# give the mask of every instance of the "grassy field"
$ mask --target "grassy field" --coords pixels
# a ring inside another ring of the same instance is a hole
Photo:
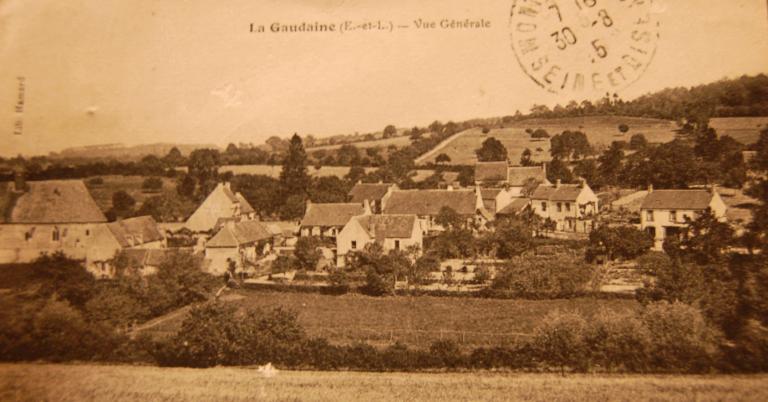
[[[755,143],[758,140],[760,131],[768,127],[768,117],[737,117],[735,118],[714,118],[710,119],[710,126],[716,129],[720,136],[728,135],[745,144]]]
[[[742,376],[581,375],[527,374],[482,372],[462,373],[390,373],[279,371],[271,378],[264,377],[257,370],[249,368],[229,368],[193,369],[128,366],[4,364],[0,367],[0,401],[140,401],[214,401],[439,401],[622,401],[768,401],[768,375]]]
[[[273,166],[269,165],[226,165],[219,168],[220,173],[226,172],[228,171],[234,174],[254,174],[270,176],[274,178],[278,178],[282,169],[282,165],[277,165]],[[342,178],[349,173],[350,167],[344,166],[322,166],[319,171],[310,165],[308,168],[308,173],[312,176],[318,177],[335,176]],[[368,167],[370,168],[365,168],[367,173],[377,169]]]
[[[554,309],[581,311],[588,315],[596,313],[602,307],[619,310],[638,308],[634,300],[567,299],[559,300],[513,300],[424,296],[416,297],[370,297],[357,294],[334,296],[313,294],[268,292],[243,290],[224,298],[240,306],[253,308],[282,306],[298,312],[300,322],[311,336],[321,336],[338,345],[362,341],[382,347],[398,340],[412,346],[428,347],[434,340],[453,339],[466,349],[484,346],[504,345],[529,335],[542,317]],[[164,335],[177,331],[184,317],[180,317],[148,331],[157,335]]]
[[[518,162],[524,149],[528,148],[532,151],[534,161],[548,161],[550,157],[549,150],[550,144],[549,140],[532,140],[524,130],[542,128],[547,130],[550,135],[558,134],[566,130],[578,130],[584,132],[593,146],[602,147],[608,146],[611,142],[619,140],[629,141],[632,135],[642,133],[649,142],[667,142],[674,139],[677,127],[674,122],[665,120],[615,116],[591,116],[589,117],[549,119],[532,119],[513,123],[503,128],[492,129],[489,133],[483,134],[480,128],[467,130],[440,149],[430,153],[419,159],[421,163],[434,160],[438,154],[445,153],[451,158],[451,164],[474,164],[476,160],[474,151],[479,148],[484,140],[490,137],[494,137],[503,143],[507,149],[510,160],[514,163]],[[631,128],[626,134],[621,134],[618,130],[618,125],[624,123]]]
[[[402,136],[403,135],[384,139],[380,139],[365,141],[353,142],[348,145],[353,145],[359,149],[379,147],[385,148],[391,145],[394,145],[398,147],[404,147],[410,145],[411,141],[410,137],[408,135]],[[334,145],[326,145],[307,148],[307,152],[311,153],[311,152],[322,149],[327,150],[333,150],[341,148],[344,144],[336,144]]]
[[[90,192],[99,207],[105,212],[112,207],[112,197],[113,193],[121,190],[125,191],[137,201],[136,208],[137,210],[147,198],[166,192],[176,193],[176,184],[174,179],[166,178],[161,178],[163,181],[163,187],[160,193],[156,192],[144,192],[142,189],[142,184],[146,177],[142,176],[105,175],[100,177],[104,179],[104,184],[95,186],[88,186]]]

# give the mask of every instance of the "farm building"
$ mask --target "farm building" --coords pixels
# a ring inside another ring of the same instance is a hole
[[[416,215],[365,215],[354,217],[346,224],[337,237],[336,241],[337,247],[337,266],[344,267],[349,253],[364,249],[366,245],[376,242],[380,244],[385,252],[393,250],[405,250],[412,246],[417,246],[421,250],[423,237]]]
[[[203,253],[196,253],[190,248],[169,248],[157,249],[135,248],[121,250],[116,256],[122,266],[122,268],[126,268],[141,275],[148,275],[156,273],[165,259],[174,253],[191,253],[195,258],[199,260],[203,269],[207,271],[207,263],[204,257]]]
[[[473,190],[401,190],[393,192],[384,210],[384,214],[391,215],[407,215],[412,214],[418,216],[423,233],[445,230],[441,226],[435,223],[435,219],[444,207],[451,208],[469,223],[481,226],[493,218],[484,206],[480,191],[477,187]]]
[[[369,203],[372,213],[377,214],[381,213],[384,205],[393,191],[399,189],[396,184],[388,183],[356,183],[348,194],[349,202],[362,204],[367,201]]]
[[[509,166],[508,161],[496,161],[492,162],[477,162],[475,165],[475,184],[480,185],[503,185],[509,182],[508,172]]]
[[[260,221],[244,221],[240,222],[227,222],[221,228],[205,245],[205,256],[209,263],[209,272],[216,275],[223,274],[229,268],[230,264],[235,264],[237,271],[243,271],[254,265],[260,257],[271,250],[271,242],[272,234]]]
[[[305,214],[300,224],[300,236],[315,236],[335,238],[338,233],[349,221],[353,217],[359,215],[367,215],[371,214],[371,209],[367,201],[360,203],[313,203],[308,200]]]
[[[157,222],[150,216],[143,216],[133,218],[123,219],[113,222],[107,224],[107,226],[121,248],[130,248],[134,247],[143,248],[162,248],[166,246],[165,242],[165,238]]]
[[[523,189],[532,182],[545,185],[551,185],[546,176],[546,164],[542,164],[541,166],[510,166],[508,170],[508,179],[507,184],[512,197],[519,197],[523,196]]]
[[[480,190],[484,206],[487,211],[493,214],[495,214],[508,205],[512,200],[512,192],[506,188],[484,188]]]
[[[714,188],[709,190],[702,189],[684,190],[654,190],[651,185],[641,207],[641,229],[650,234],[654,239],[654,249],[662,250],[664,239],[671,236],[681,236],[685,232],[686,218],[695,219],[709,208],[717,219],[726,221],[727,206]]]
[[[585,181],[578,184],[561,184],[559,180],[553,185],[539,185],[530,196],[532,211],[544,219],[549,219],[555,222],[557,231],[585,233],[589,233],[594,226],[593,217],[598,211],[599,203],[598,198]]]
[[[236,193],[231,190],[229,183],[219,183],[192,215],[188,219],[185,226],[192,231],[198,233],[212,231],[220,218],[232,218],[239,221],[256,219],[256,212],[240,193]]]
[[[527,198],[512,198],[510,203],[500,210],[495,213],[499,217],[513,217],[518,216],[525,211],[530,207],[530,200]]]

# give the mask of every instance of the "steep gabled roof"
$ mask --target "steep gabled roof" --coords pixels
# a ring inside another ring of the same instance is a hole
[[[301,222],[301,226],[342,227],[354,216],[365,214],[365,208],[359,203],[310,203],[304,217]]]
[[[414,215],[366,215],[355,217],[355,218],[371,238],[410,238],[413,232],[414,227],[417,223],[417,217]]]
[[[119,220],[115,222],[108,223],[107,226],[118,242],[123,247],[132,247],[137,245],[159,241],[164,238],[155,220],[150,216],[142,216],[128,219]]]
[[[384,197],[388,190],[394,184],[388,183],[356,183],[348,193],[351,202],[361,203],[365,200],[379,200]]]
[[[258,221],[244,221],[242,222],[232,223],[226,224],[206,243],[206,247],[216,248],[225,247],[236,247],[241,245],[254,243],[272,237],[272,233]]]
[[[480,182],[508,182],[508,164],[505,160],[500,162],[477,162],[475,166],[475,181]]]
[[[563,201],[575,201],[583,189],[580,184],[560,184],[559,186],[551,185],[541,185],[536,188],[530,198],[538,200]]]
[[[480,190],[482,199],[485,200],[494,200],[503,189],[499,188],[485,188]]]
[[[474,190],[400,190],[392,193],[384,209],[384,214],[413,214],[421,216],[429,215],[434,216],[438,215],[440,211],[443,207],[449,207],[456,211],[459,215],[473,215],[476,211],[476,196]]]
[[[242,194],[238,192],[234,195],[237,201],[240,205],[240,209],[241,213],[243,213],[247,214],[255,212],[255,210],[242,195]]]
[[[509,205],[505,206],[504,208],[497,212],[497,215],[516,215],[523,211],[527,208],[529,204],[529,200],[526,198],[514,198]]]
[[[543,167],[539,166],[534,166],[530,167],[524,166],[513,166],[508,168],[508,181],[511,186],[517,186],[515,187],[523,186],[528,179],[534,179],[542,183],[547,183],[546,173]]]
[[[2,203],[5,209],[0,217],[5,223],[100,223],[108,221],[81,180],[50,180],[48,181],[33,181],[27,182],[28,189],[22,193],[13,193],[13,183],[6,184],[0,194],[0,198],[7,200]]]
[[[654,190],[649,193],[642,202],[641,209],[655,209],[688,210],[703,210],[708,208],[713,196],[711,192],[707,190],[695,190]]]

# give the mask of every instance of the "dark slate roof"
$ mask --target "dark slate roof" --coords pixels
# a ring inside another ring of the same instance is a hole
[[[476,196],[474,190],[405,190],[401,191],[394,191],[390,197],[384,209],[384,214],[413,214],[421,216],[429,215],[434,216],[438,215],[441,209],[446,206],[451,208],[461,215],[473,215],[476,210]]]
[[[505,160],[500,162],[477,162],[475,166],[475,181],[484,182],[504,182],[508,181],[508,164]]]
[[[99,223],[108,221],[81,180],[50,180],[48,181],[27,181],[28,189],[22,193],[13,192],[14,183],[7,183],[0,192],[2,200],[3,210],[0,219],[5,223]]]
[[[496,215],[515,215],[521,212],[527,208],[529,204],[529,200],[526,198],[514,198],[511,203],[499,211]]]
[[[150,216],[143,216],[120,220],[107,224],[109,229],[122,247],[130,247],[146,243],[156,242],[162,240],[163,236],[155,220]]]
[[[482,199],[487,200],[494,200],[503,189],[497,188],[486,188],[480,190],[482,198]]]
[[[258,221],[243,221],[241,222],[226,224],[206,243],[206,247],[216,248],[225,247],[236,247],[241,245],[254,243],[272,237],[272,233]]]
[[[703,210],[708,208],[713,196],[711,192],[707,190],[653,190],[646,196],[641,205],[641,209],[680,209]]]
[[[368,233],[373,238],[409,238],[413,232],[413,230],[418,218],[414,215],[367,215],[355,218]]]
[[[582,189],[581,185],[577,184],[562,184],[557,187],[554,185],[541,185],[536,188],[530,198],[539,200],[562,201],[575,201],[579,194],[581,193]]]
[[[513,186],[522,186],[525,184],[526,180],[532,178],[540,182],[546,182],[546,174],[544,170],[541,166],[523,167],[525,166],[512,166],[514,167],[509,167],[508,172],[509,184]]]
[[[357,183],[348,193],[351,202],[356,202],[361,203],[365,200],[379,200],[384,197],[384,196],[388,190],[393,184],[389,183]]]
[[[365,212],[364,207],[359,203],[310,203],[301,222],[301,226],[342,227],[354,216],[361,215]]]

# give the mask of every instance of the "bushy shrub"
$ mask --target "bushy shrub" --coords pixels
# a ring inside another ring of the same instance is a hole
[[[641,372],[646,370],[648,366],[648,356],[651,350],[651,335],[648,329],[634,312],[619,313],[602,308],[590,321],[586,336],[586,343],[590,352],[590,362],[610,371],[615,369],[633,372]]]
[[[579,313],[554,311],[549,313],[535,330],[531,343],[539,359],[543,362],[553,367],[559,367],[563,374],[567,368],[577,371],[586,371],[588,351],[586,341],[587,323]]]
[[[297,241],[294,252],[299,267],[303,269],[315,270],[319,261],[322,256],[321,252],[318,250],[318,246],[320,246],[321,242],[317,237],[311,236],[302,236]]]
[[[646,253],[653,245],[653,239],[645,232],[630,226],[610,227],[606,226],[602,226],[597,229],[592,231],[589,236],[589,245],[587,251],[586,257],[588,261],[592,261],[597,257],[602,255],[606,256],[608,260],[622,259],[629,260],[636,258]]]
[[[373,269],[369,269],[366,274],[366,280],[364,286],[360,288],[361,292],[364,294],[372,296],[381,296],[393,293],[393,283],[387,280],[380,275]]]
[[[82,308],[93,295],[96,281],[93,276],[85,268],[81,262],[67,257],[61,250],[49,255],[45,253],[33,262],[32,267],[35,277],[41,281],[41,285],[38,291],[38,295],[43,298],[48,298],[55,294],[77,308]]]
[[[497,273],[491,284],[492,289],[508,292],[519,297],[546,297],[550,298],[563,297],[572,297],[593,291],[598,287],[598,268],[586,263],[579,258],[572,256],[556,255],[554,256],[541,256],[535,259],[527,259],[513,262],[502,268]]]
[[[161,178],[155,177],[149,177],[144,180],[142,184],[142,190],[147,191],[160,191],[163,186],[163,182]]]

